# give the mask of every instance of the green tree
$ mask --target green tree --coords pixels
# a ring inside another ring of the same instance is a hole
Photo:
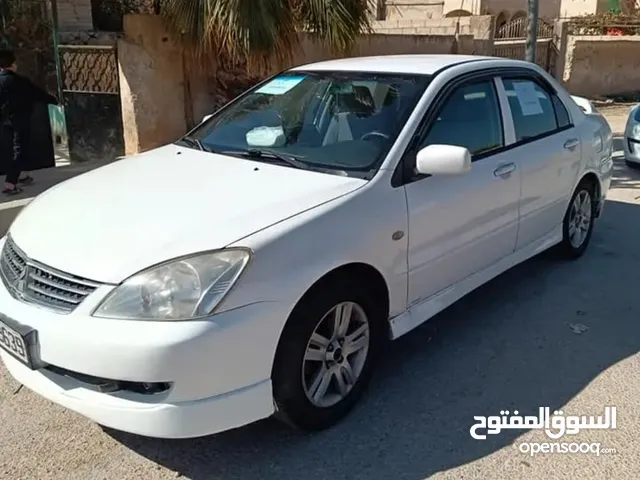
[[[163,0],[160,10],[169,27],[193,45],[197,53],[211,55],[219,59],[241,60],[250,70],[289,64],[299,45],[299,32],[306,31],[338,53],[346,53],[351,49],[360,34],[371,32],[370,0]]]
[[[609,8],[609,12],[615,14],[620,14],[622,11],[621,4],[620,0],[609,0],[608,3]]]

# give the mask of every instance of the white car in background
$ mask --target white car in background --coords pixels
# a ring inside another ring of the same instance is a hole
[[[583,97],[572,95],[572,99],[577,103],[584,113],[591,114],[596,114],[597,112],[596,108],[595,107],[592,103],[592,102],[587,99]]]
[[[561,85],[536,65],[513,60],[474,56],[418,55],[342,59],[302,66],[270,78],[230,103],[178,142],[109,165],[62,183],[39,196],[23,210],[0,243],[0,356],[15,379],[37,393],[108,427],[149,436],[173,438],[197,437],[241,426],[274,415],[306,431],[327,428],[342,419],[361,398],[387,341],[402,336],[476,288],[519,263],[555,246],[568,258],[580,257],[588,246],[596,218],[600,216],[612,176],[612,139],[610,126],[598,116],[586,115]]]
[[[640,103],[632,108],[631,108],[626,125],[623,141],[623,148],[626,162],[629,167],[637,169],[640,168]]]

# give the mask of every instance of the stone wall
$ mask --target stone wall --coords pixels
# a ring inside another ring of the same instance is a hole
[[[58,0],[57,3],[58,22],[60,31],[88,31],[93,30],[93,25],[91,0]]]
[[[568,36],[562,80],[569,91],[573,94],[590,97],[595,97],[635,92],[640,91],[640,36],[598,36]]]

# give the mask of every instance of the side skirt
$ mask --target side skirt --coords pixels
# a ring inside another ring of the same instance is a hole
[[[562,224],[544,237],[524,247],[482,271],[478,272],[439,292],[401,314],[390,319],[391,340],[395,340],[427,321],[472,291],[517,265],[547,250],[562,241]]]

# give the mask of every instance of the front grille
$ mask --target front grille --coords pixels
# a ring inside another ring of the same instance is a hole
[[[70,313],[90,294],[98,288],[100,284],[92,281],[61,272],[29,259],[15,244],[8,236],[0,257],[0,274],[8,290],[15,298],[63,313]]]

